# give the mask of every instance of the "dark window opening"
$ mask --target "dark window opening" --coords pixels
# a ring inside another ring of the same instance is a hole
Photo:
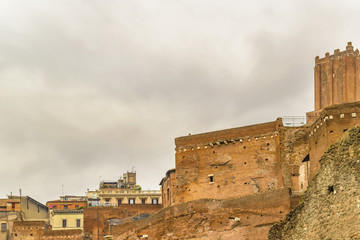
[[[81,220],[80,219],[76,219],[76,227],[80,228],[81,226]]]
[[[343,132],[345,132],[349,129],[344,129]]]
[[[309,161],[309,153],[302,161],[302,162],[306,162]]]
[[[141,198],[142,204],[146,204],[146,199],[144,197],[142,200]]]
[[[246,149],[246,146],[242,147],[245,149]]]
[[[269,144],[271,143],[267,143],[267,146],[271,145]]]
[[[214,182],[214,176],[209,176],[209,182],[212,183]]]
[[[334,187],[333,186],[329,186],[328,189],[328,194],[330,194],[334,192]]]
[[[329,133],[332,134],[333,132],[333,130],[330,130]]]

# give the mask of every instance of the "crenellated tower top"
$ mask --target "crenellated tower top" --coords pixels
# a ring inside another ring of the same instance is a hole
[[[338,49],[334,50],[334,54],[330,55],[328,51],[322,59],[318,55],[315,59],[314,75],[315,89],[315,110],[320,110],[327,106],[349,102],[360,101],[360,56],[358,48],[355,52],[351,42],[347,43],[346,50],[342,51]]]

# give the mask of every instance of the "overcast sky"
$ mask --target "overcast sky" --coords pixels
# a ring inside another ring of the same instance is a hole
[[[11,193],[18,194],[20,187],[24,193],[44,203],[59,198],[64,184],[64,194],[85,195],[86,189],[97,189],[99,180],[116,180],[124,172],[133,168],[137,171],[137,182],[145,189],[159,189],[158,185],[167,170],[175,166],[174,151],[174,137],[270,121],[282,116],[304,116],[307,111],[313,110],[313,69],[315,56],[339,48],[344,51],[347,42],[352,41],[355,48],[360,47],[360,1],[313,1],[168,0],[42,0],[0,0],[0,177],[0,199]]]

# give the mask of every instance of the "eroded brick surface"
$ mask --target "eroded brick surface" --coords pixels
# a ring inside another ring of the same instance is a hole
[[[358,126],[349,131],[337,142],[329,148],[320,161],[321,166],[317,174],[312,181],[304,196],[304,201],[299,205],[287,216],[286,220],[273,226],[269,234],[269,239],[346,239],[360,239],[360,223],[359,219],[360,211],[360,191],[359,187],[360,183],[360,127]]]

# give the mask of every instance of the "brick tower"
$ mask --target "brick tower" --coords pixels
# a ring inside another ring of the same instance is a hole
[[[335,50],[333,55],[331,55],[327,52],[324,58],[319,59],[319,55],[315,59],[314,75],[315,93],[315,110],[307,113],[307,123],[312,123],[318,116],[322,109],[328,106],[344,103],[360,101],[360,57],[358,48],[355,52],[351,42],[348,43],[345,51]]]
[[[314,75],[315,85],[315,111],[322,109],[327,106],[349,102],[360,101],[360,58],[358,49],[354,50],[351,42],[349,42],[345,51],[340,52],[340,49],[335,50],[333,55],[326,53],[324,58],[320,59],[318,55],[315,59]]]

